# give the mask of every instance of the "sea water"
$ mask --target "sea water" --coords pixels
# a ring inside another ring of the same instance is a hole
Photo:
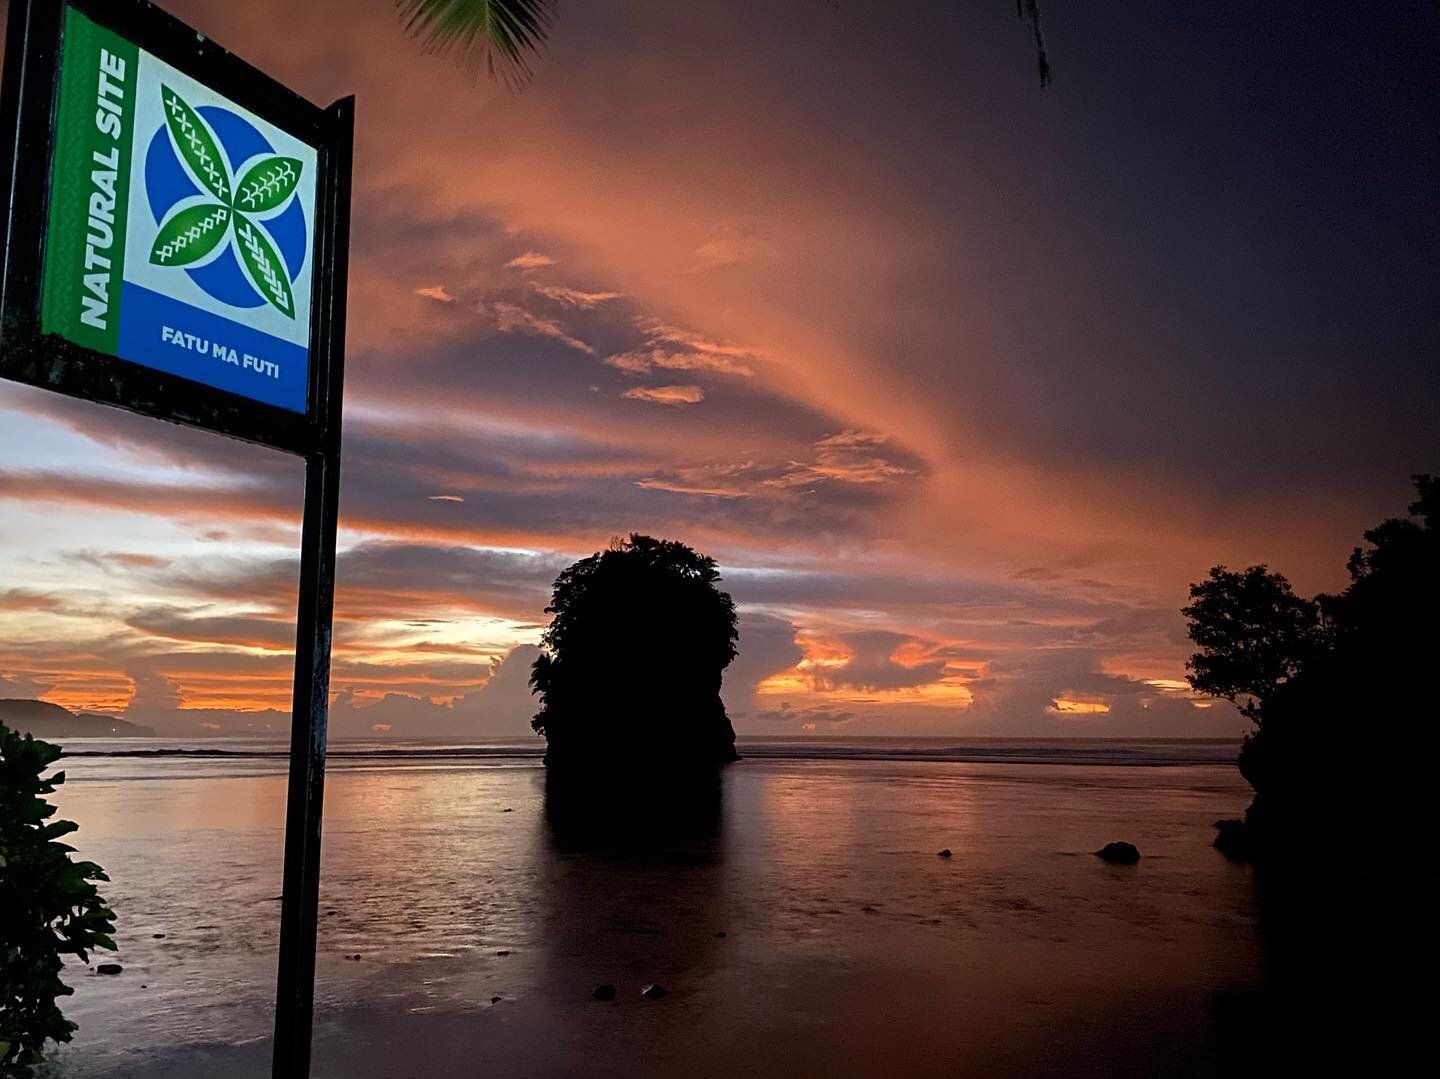
[[[1257,986],[1262,972],[1252,874],[1210,848],[1215,818],[1239,814],[1250,793],[1233,766],[1233,743],[844,740],[744,743],[745,760],[727,768],[709,811],[679,822],[662,796],[651,807],[655,833],[632,839],[560,825],[533,743],[341,743],[333,746],[326,788],[314,1062],[315,1076],[500,1075],[1093,1075],[1226,1074],[1224,1002]],[[81,1029],[56,1059],[62,1076],[266,1075],[275,975],[285,794],[285,746],[263,740],[71,741],[60,813],[79,822],[76,846],[111,874],[105,893],[119,916],[120,976],[66,968],[76,992],[63,1006]],[[1137,867],[1106,866],[1092,852],[1117,838],[1135,843],[1144,855]],[[591,999],[598,985],[615,985],[615,1001]],[[660,1001],[640,997],[652,982],[668,990]],[[603,795],[579,817],[603,816]]]

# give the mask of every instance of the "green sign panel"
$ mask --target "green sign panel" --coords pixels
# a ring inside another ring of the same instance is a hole
[[[65,10],[41,310],[41,328],[86,348],[297,413],[306,413],[309,380],[311,311],[318,151],[73,9]]]

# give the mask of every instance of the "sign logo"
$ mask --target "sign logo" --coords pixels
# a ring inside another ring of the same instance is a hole
[[[288,318],[296,317],[291,284],[303,263],[307,238],[303,211],[294,196],[305,166],[298,158],[279,155],[254,125],[232,111],[212,106],[203,110],[210,114],[210,123],[169,86],[161,86],[162,103],[166,124],[152,136],[145,171],[147,200],[159,226],[148,260],[158,266],[184,268],[203,291],[223,304],[243,308],[268,303]],[[239,170],[231,170],[232,160],[244,163]]]
[[[240,106],[194,75],[181,71],[67,5],[64,25],[40,327],[83,347],[258,402],[305,414],[308,406],[313,252],[319,156],[316,147]]]

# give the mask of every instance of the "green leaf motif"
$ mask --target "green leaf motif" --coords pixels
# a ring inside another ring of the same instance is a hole
[[[164,266],[187,266],[199,261],[211,253],[226,237],[232,211],[228,207],[212,204],[199,204],[182,209],[163,222],[152,246],[149,262]]]
[[[167,86],[162,85],[162,103],[167,125],[181,156],[193,177],[223,203],[229,206],[232,202],[228,167],[209,131],[194,110],[177,93]]]
[[[297,188],[303,165],[299,159],[280,156],[264,158],[247,170],[236,186],[236,208],[253,213],[263,213],[280,208]]]
[[[260,227],[238,212],[234,218],[234,225],[243,262],[254,284],[272,305],[288,317],[295,318],[294,303],[285,265],[271,242]]]

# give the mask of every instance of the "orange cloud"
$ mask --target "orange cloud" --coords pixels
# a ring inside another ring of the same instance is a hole
[[[539,252],[530,251],[511,259],[505,264],[507,268],[526,270],[532,270],[552,266],[556,263],[552,258]]]
[[[673,406],[680,406],[698,403],[704,400],[705,394],[701,387],[693,385],[669,385],[652,387],[635,387],[625,391],[622,396],[628,399],[646,401],[658,404]]]

